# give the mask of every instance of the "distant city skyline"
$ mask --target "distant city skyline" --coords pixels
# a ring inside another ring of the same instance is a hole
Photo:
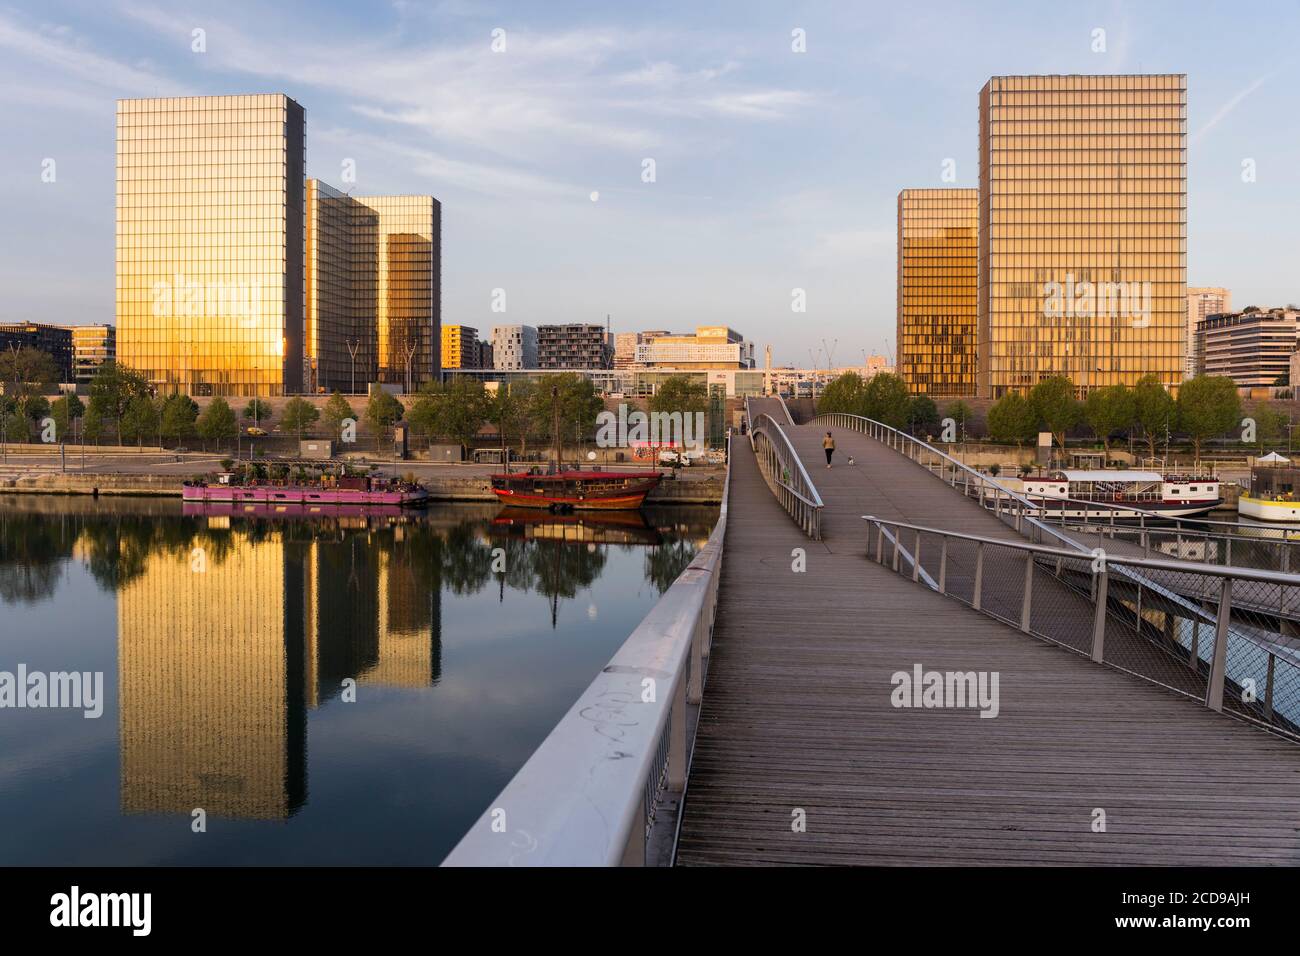
[[[1286,71],[1300,10],[1279,2],[1253,7],[1248,25],[1238,9],[1106,2],[1055,11],[1019,3],[996,11],[949,5],[919,11],[874,5],[858,10],[819,4],[757,9],[736,3],[705,9],[676,2],[643,9],[556,3],[541,11],[524,5],[298,4],[153,5],[132,0],[92,8],[70,3],[19,3],[0,12],[0,87],[6,131],[0,154],[8,174],[0,183],[8,227],[0,237],[1,321],[85,324],[114,321],[114,102],[122,97],[284,92],[308,111],[306,172],[356,194],[432,194],[443,202],[443,322],[471,326],[603,323],[609,313],[615,333],[714,324],[736,327],[781,365],[828,365],[823,338],[840,366],[860,362],[864,352],[895,354],[895,199],[901,189],[977,185],[978,90],[994,74],[1179,72],[1188,74],[1188,285],[1229,287],[1238,305],[1280,306],[1299,300],[1291,225],[1300,209],[1295,170],[1297,95]],[[790,311],[794,289],[804,290],[807,312]],[[496,289],[506,290],[507,312],[491,311]]]

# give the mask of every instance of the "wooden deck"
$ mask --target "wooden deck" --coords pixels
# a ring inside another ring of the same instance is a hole
[[[836,466],[826,471],[816,425],[787,428],[825,503],[820,543],[807,540],[774,501],[744,440],[733,444],[732,484],[719,614],[678,844],[678,865],[851,864],[1175,864],[1300,864],[1300,747],[1205,708],[1197,702],[1038,640],[866,560],[863,513],[994,537],[1015,533],[914,464],[862,435],[836,429]],[[942,671],[998,671],[1001,713],[994,719],[980,718],[977,709],[895,709],[890,702],[892,674],[915,666]],[[806,551],[807,573],[792,572],[794,548]],[[806,812],[807,832],[792,832],[795,810]],[[1105,811],[1106,832],[1094,832],[1094,810]],[[1064,587],[1042,606],[1074,599]]]

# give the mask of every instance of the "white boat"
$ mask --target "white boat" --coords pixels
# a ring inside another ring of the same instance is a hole
[[[1175,474],[1135,470],[1066,470],[1050,472],[1047,476],[1023,478],[1023,492],[1026,497],[1042,505],[1045,518],[1084,518],[1133,521],[1152,511],[1164,518],[1184,518],[1207,513],[1224,504],[1219,478],[1209,475]]]

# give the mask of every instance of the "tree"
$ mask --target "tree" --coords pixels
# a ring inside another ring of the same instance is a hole
[[[27,346],[0,350],[0,384],[3,388],[4,394],[21,400],[31,396],[43,395],[52,391],[59,378],[59,369],[52,356],[45,351]]]
[[[964,429],[966,425],[970,422],[974,415],[973,411],[969,405],[961,400],[950,403],[946,408],[944,413],[945,417],[950,418],[956,423],[959,429]]]
[[[844,373],[831,380],[824,389],[816,404],[817,414],[834,413],[843,413],[861,415],[865,414],[865,397],[866,381],[857,373]]]
[[[20,405],[22,414],[38,428],[40,427],[40,421],[50,415],[51,409],[50,401],[43,395],[32,394],[21,400]]]
[[[141,395],[131,398],[119,423],[119,432],[125,441],[136,441],[138,447],[143,445],[144,438],[158,435],[160,420],[158,407],[150,397]]]
[[[269,421],[272,416],[272,410],[270,405],[266,402],[258,398],[253,398],[243,410],[243,418],[249,420],[255,421],[259,426]]]
[[[161,414],[160,431],[163,437],[179,442],[195,434],[198,415],[198,404],[187,395],[175,394],[163,401]]]
[[[532,401],[533,383],[525,380],[509,384],[501,383],[488,403],[487,418],[498,428],[503,449],[512,434],[520,439],[521,454],[526,453],[526,446],[531,420],[529,411]]]
[[[0,431],[3,435],[5,441],[9,442],[26,443],[30,436],[28,423],[25,417],[17,411],[16,405],[0,409]]]
[[[1068,377],[1056,376],[1041,380],[1030,392],[1028,399],[1038,421],[1044,425],[1064,452],[1066,432],[1080,421],[1082,412],[1080,404],[1075,397],[1074,385]]]
[[[1133,388],[1134,413],[1135,422],[1142,437],[1147,443],[1150,457],[1154,458],[1156,454],[1156,440],[1159,434],[1174,423],[1176,411],[1175,401],[1156,375],[1150,374],[1140,379]]]
[[[1025,442],[1034,439],[1038,429],[1038,417],[1030,403],[1025,397],[1015,392],[1008,392],[991,407],[986,418],[990,435],[995,441],[1004,442],[1014,441],[1019,447]]]
[[[867,382],[864,392],[865,416],[883,423],[896,429],[900,429],[906,426],[911,396],[905,381],[900,376],[890,373],[878,373]]]
[[[1106,460],[1110,458],[1110,439],[1113,434],[1126,430],[1134,424],[1136,413],[1135,399],[1132,392],[1122,384],[1097,389],[1089,393],[1083,407],[1083,417],[1103,444]]]
[[[1238,426],[1242,417],[1241,405],[1236,386],[1232,379],[1220,376],[1201,375],[1182,383],[1176,405],[1179,428],[1190,436],[1193,441],[1195,460],[1199,463],[1202,444],[1205,439],[1221,435]]]
[[[50,413],[55,422],[57,435],[61,441],[65,440],[68,433],[73,430],[73,423],[85,415],[85,406],[79,397],[74,393],[67,393],[55,400],[51,405]]]
[[[117,437],[120,445],[122,439],[121,422],[128,406],[134,398],[149,395],[148,381],[143,374],[129,367],[110,361],[100,365],[90,384],[90,407],[100,419],[113,421],[117,427]]]
[[[89,440],[98,443],[103,436],[105,427],[102,413],[93,405],[88,407],[85,413],[82,428],[83,439]]]
[[[938,409],[934,401],[927,395],[921,394],[910,396],[908,408],[908,426],[911,433],[915,435],[924,435],[932,433],[940,426],[940,418]]]
[[[238,424],[234,411],[224,398],[218,396],[209,403],[197,420],[196,429],[199,435],[205,442],[212,441],[219,442],[235,438],[238,433]]]
[[[458,376],[443,384],[431,383],[424,387],[410,416],[412,425],[431,435],[435,434],[453,439],[464,449],[470,446],[488,418],[490,400],[481,382],[466,377]]]
[[[325,405],[322,411],[322,418],[326,426],[335,439],[340,439],[342,435],[343,423],[347,420],[356,421],[356,415],[347,400],[336,390]]]
[[[403,417],[405,409],[401,402],[388,392],[380,389],[371,396],[364,414],[366,422],[375,433],[376,439],[376,452],[379,452],[380,444],[388,429]]]
[[[296,433],[300,440],[305,430],[317,422],[321,417],[320,411],[311,403],[300,397],[295,397],[288,400],[281,413],[281,427]]]
[[[561,436],[577,433],[584,435],[589,434],[594,430],[597,416],[604,407],[590,380],[578,373],[567,372],[547,375],[538,380],[531,397],[530,417],[539,433],[548,435],[554,441],[554,429],[557,410]]]
[[[1275,441],[1283,435],[1289,423],[1287,416],[1271,406],[1263,403],[1257,403],[1252,407],[1251,416],[1255,422],[1255,437],[1258,450],[1262,455],[1267,444]]]
[[[707,412],[709,403],[708,387],[705,382],[686,375],[670,375],[658,384],[648,403],[650,411],[669,414],[679,412],[683,414]]]

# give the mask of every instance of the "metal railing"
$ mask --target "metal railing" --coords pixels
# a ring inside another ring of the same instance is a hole
[[[443,866],[571,866],[658,865],[671,863],[676,841],[678,816],[694,746],[694,729],[704,688],[715,618],[728,510],[730,475],[730,446],[720,515],[708,541],[491,805],[486,809],[444,861]]]
[[[814,540],[819,540],[823,502],[807,471],[780,424],[766,412],[752,414],[748,398],[746,404],[746,416],[750,424],[749,436],[762,476],[778,501],[807,535]]]
[[[1159,559],[1085,553],[1073,549],[984,537],[864,515],[868,525],[867,554],[878,563],[1016,628],[1204,702],[1206,706],[1259,724],[1300,741],[1300,641],[1295,630],[1253,610],[1239,612],[1233,604],[1256,588],[1300,589],[1300,576]],[[1200,605],[1171,599],[1163,588],[1149,586],[1151,578],[1188,578],[1178,590],[1202,593]]]

